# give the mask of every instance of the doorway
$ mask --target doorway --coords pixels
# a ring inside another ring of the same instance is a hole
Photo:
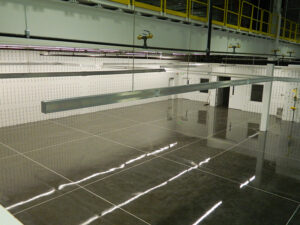
[[[228,87],[224,88],[219,88],[217,92],[217,105],[220,106],[227,108],[228,108],[229,104],[230,88],[231,87]],[[218,79],[218,81],[228,81],[232,79],[229,77],[223,77],[219,76]]]

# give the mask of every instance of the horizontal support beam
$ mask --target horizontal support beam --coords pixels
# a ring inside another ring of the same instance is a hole
[[[300,78],[296,78],[286,77],[274,77],[274,81],[284,82],[288,82],[293,83],[294,82],[299,83],[300,82]]]
[[[104,71],[91,71],[71,72],[58,72],[38,73],[14,73],[0,74],[0,79],[5,79],[24,78],[33,78],[54,77],[64,77],[85,76],[89,76],[110,75],[131,74],[143,73],[166,72],[166,70],[164,69],[141,69],[139,70],[124,70]]]
[[[134,91],[122,92],[110,94],[96,95],[79,97],[62,99],[47,101],[43,101],[41,104],[42,113],[51,113],[77,109],[90,107],[111,104],[115,103],[126,102],[144,99],[171,95],[191,92],[210,89],[222,88],[231,86],[235,86],[251,84],[256,83],[269,82],[273,81],[273,77],[261,77],[263,78],[244,79],[240,80],[222,81],[216,82],[187,85],[171,87],[158,88],[142,90]]]

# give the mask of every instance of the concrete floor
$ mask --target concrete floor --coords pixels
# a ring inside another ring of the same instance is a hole
[[[258,131],[260,118],[258,114],[229,109],[205,106],[200,102],[180,99],[152,103],[124,108],[39,122],[0,129],[0,203],[25,225],[73,225],[77,224],[132,225],[148,224],[157,225],[194,225],[199,224],[214,225],[300,225],[300,124],[293,124],[270,118],[269,132],[265,133]]]

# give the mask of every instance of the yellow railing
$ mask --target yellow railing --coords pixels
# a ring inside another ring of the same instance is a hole
[[[163,12],[163,0],[151,0],[145,1],[139,0],[141,1],[137,0],[132,0],[134,6],[137,7],[147,9],[152,11]]]
[[[277,32],[278,15],[257,6],[244,0],[238,0],[238,4],[233,0],[221,0],[217,2],[218,5],[213,4],[213,24],[224,26],[235,29],[255,33],[273,37],[275,37]],[[168,0],[110,0],[112,1],[128,5],[133,5],[136,7],[158,12],[181,17],[206,22],[208,21],[209,0],[176,0],[176,5],[174,5],[174,1]],[[300,43],[300,24],[285,18],[281,18],[280,38],[282,39],[294,42]]]
[[[112,0],[110,1],[117,2],[123,4],[129,5],[130,4],[130,0]]]

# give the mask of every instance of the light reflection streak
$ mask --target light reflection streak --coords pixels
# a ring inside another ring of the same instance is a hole
[[[82,183],[83,182],[91,179],[98,176],[114,172],[114,171],[122,169],[127,165],[131,164],[136,161],[143,159],[143,158],[151,156],[165,151],[177,145],[178,143],[177,142],[173,143],[154,151],[153,152],[141,155],[122,164],[118,167],[115,167],[110,169],[106,171],[96,173],[82,179],[77,181],[64,184],[60,185],[57,190],[61,190],[68,186],[70,186]]]
[[[255,176],[251,177],[251,178],[240,185],[240,189],[244,187],[245,186],[246,186],[255,179]]]
[[[43,197],[53,194],[56,190],[54,189],[49,190],[51,191],[46,192],[31,198],[27,200],[22,201],[7,207],[5,208],[8,210],[10,210],[21,205],[23,205],[36,200]]]
[[[144,154],[137,157],[129,160],[117,167],[112,168],[106,171],[96,173],[77,181],[64,184],[58,186],[58,190],[61,190],[65,188],[66,187],[82,183],[83,182],[91,179],[98,176],[114,172],[114,171],[122,169],[127,165],[131,164],[136,161],[140,160],[146,157],[148,157],[167,150],[170,149],[178,144],[177,142],[168,145],[152,152],[150,153]],[[22,201],[7,207],[5,208],[8,210],[12,209],[21,205],[23,205],[36,200],[43,197],[48,196],[55,193],[57,190],[55,189],[51,189],[50,191],[40,194],[27,200]]]
[[[202,165],[209,162],[211,158],[208,158],[203,161],[202,161],[195,166],[188,168],[190,169],[185,170],[170,178],[166,181],[145,191],[137,194],[133,197],[124,202],[114,206],[102,212],[100,216],[97,215],[98,218],[97,219],[106,215],[113,212],[118,209],[147,194],[157,189],[166,185],[170,182],[175,180],[187,173],[198,168]],[[87,225],[92,222],[96,219],[92,220],[92,217],[85,222],[79,225]],[[211,213],[214,209],[214,208],[213,208],[205,214]],[[219,205],[213,207],[218,207]],[[206,214],[205,218],[207,216]],[[202,218],[201,216],[200,220]],[[91,222],[87,222],[89,221],[91,221]]]
[[[172,177],[166,181],[160,184],[145,191],[140,193],[126,201],[109,209],[102,212],[100,216],[104,216],[114,211],[119,208],[124,206],[137,199],[144,195],[149,193],[153,191],[154,190],[166,185],[170,182],[175,180],[187,173],[198,168],[200,166],[210,161],[210,158],[207,158],[207,159],[201,162],[197,165],[181,172],[178,174]]]
[[[222,203],[222,201],[221,201],[217,203],[210,209],[201,217],[194,223],[191,225],[197,225],[199,224],[208,216],[219,207]]]
[[[100,218],[98,215],[96,215],[92,217],[88,220],[80,224],[81,225],[87,225]]]

